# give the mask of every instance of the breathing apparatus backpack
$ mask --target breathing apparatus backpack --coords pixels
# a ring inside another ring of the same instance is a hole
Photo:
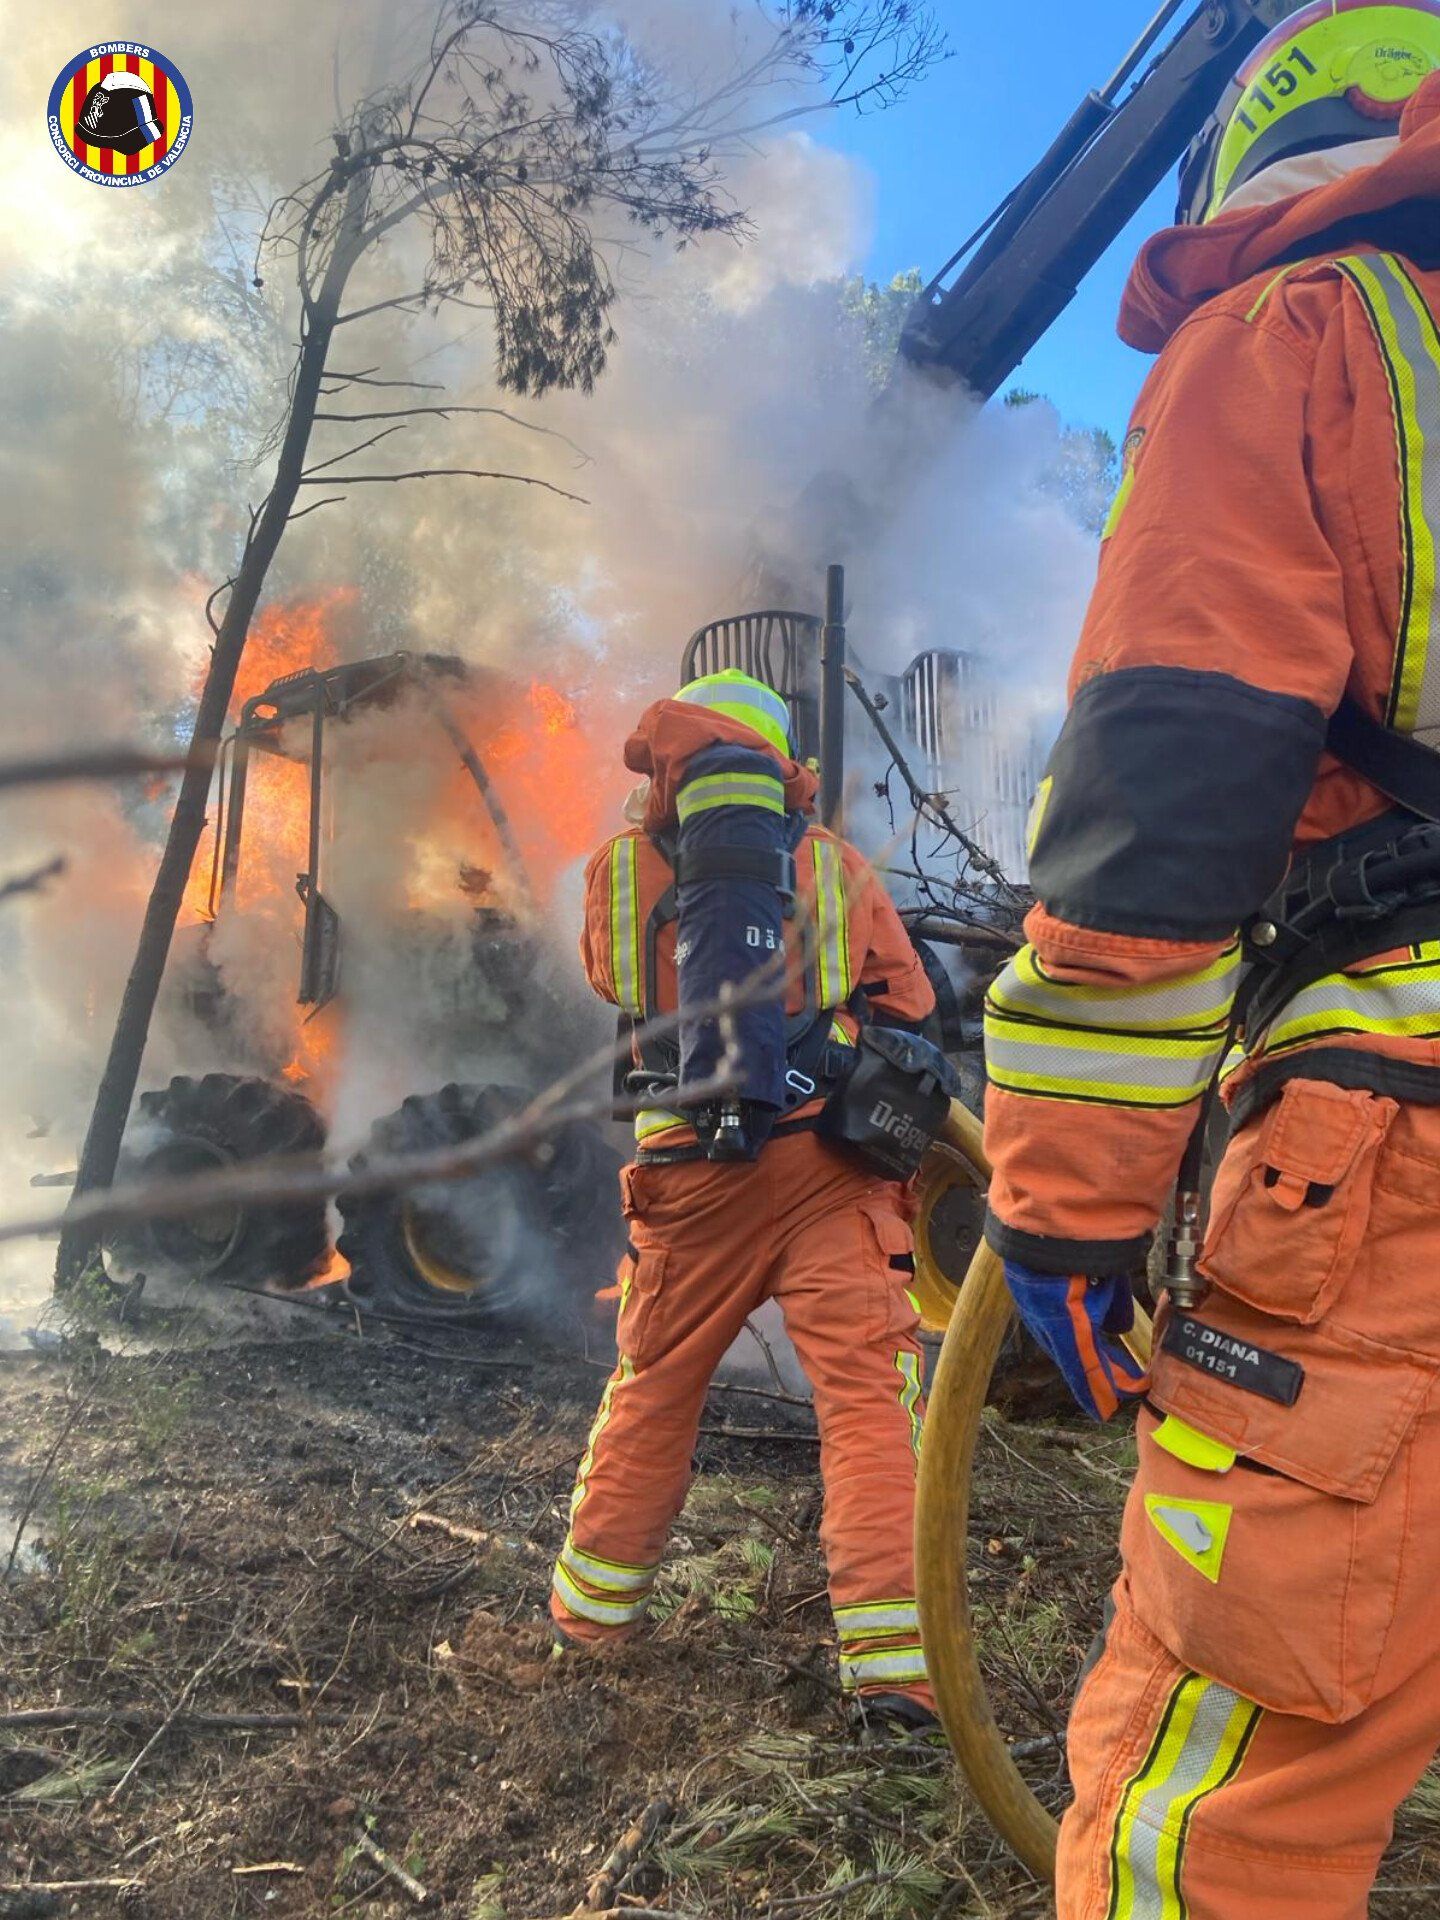
[[[960,1081],[942,1053],[917,1034],[868,1024],[868,1003],[860,992],[847,1003],[863,1024],[855,1044],[835,1024],[836,1008],[821,1005],[818,959],[812,954],[805,969],[805,1003],[797,1014],[786,1016],[785,922],[796,914],[796,851],[806,834],[806,817],[785,809],[784,784],[771,757],[759,751],[723,744],[693,756],[677,795],[678,830],[654,842],[675,876],[649,915],[645,937],[646,1021],[654,1020],[659,932],[675,923],[679,1026],[676,1037],[637,1034],[641,1068],[627,1076],[626,1091],[659,1101],[723,1078],[732,1084],[713,1100],[684,1108],[695,1129],[699,1146],[647,1154],[647,1160],[753,1161],[779,1121],[821,1095],[827,1096],[815,1130],[849,1148],[885,1178],[909,1179],[943,1126]],[[736,1006],[720,1009],[726,988],[740,990]]]

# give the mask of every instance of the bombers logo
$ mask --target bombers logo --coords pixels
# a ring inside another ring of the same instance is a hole
[[[129,42],[108,42],[86,49],[62,69],[51,90],[48,108],[49,135],[60,158],[80,177],[105,187],[124,188],[141,185],[166,173],[183,152],[192,130],[192,95],[176,65],[150,47]]]

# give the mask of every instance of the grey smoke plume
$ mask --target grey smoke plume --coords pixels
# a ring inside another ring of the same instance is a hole
[[[832,145],[824,121],[762,137],[729,179],[754,235],[660,255],[617,249],[619,340],[598,391],[516,408],[495,390],[486,320],[464,309],[357,324],[349,362],[439,383],[456,403],[517,410],[542,436],[493,415],[418,422],[399,439],[406,465],[502,466],[543,476],[590,503],[465,479],[365,489],[294,528],[270,581],[276,600],[301,600],[347,584],[358,598],[335,641],[347,658],[403,647],[453,655],[526,683],[559,680],[577,709],[575,786],[598,796],[597,839],[627,781],[617,762],[623,729],[646,701],[671,689],[689,631],[747,602],[758,554],[818,472],[846,474],[886,530],[863,555],[819,555],[801,540],[785,559],[800,582],[826,557],[852,560],[855,642],[869,665],[894,672],[924,645],[968,646],[994,655],[1021,722],[1053,703],[1093,567],[1093,544],[1039,485],[1058,448],[1058,426],[1041,408],[969,417],[963,402],[918,404],[914,430],[933,442],[898,510],[873,442],[873,393],[835,282],[865,254],[876,183]],[[0,124],[11,129],[0,243],[0,480],[11,538],[0,566],[0,751],[119,737],[174,741],[205,657],[204,595],[228,570],[267,469],[266,436],[282,404],[296,317],[282,276],[250,285],[254,241],[272,197],[325,163],[335,106],[364,89],[382,22],[391,61],[403,63],[429,28],[426,0],[251,0],[205,6],[148,0],[137,19],[62,2],[31,21],[0,75]],[[0,908],[0,959],[9,988],[0,1016],[0,1206],[18,1204],[30,1174],[71,1163],[133,945],[169,796],[126,789],[4,801],[5,871],[62,851],[71,869],[47,897]],[[464,962],[453,923],[418,970],[403,933],[395,824],[431,793],[430,771],[376,747],[336,836],[332,875],[359,957],[347,982],[358,1006],[334,1103],[339,1137],[353,1141],[404,1092],[457,1076],[440,1021],[426,1020]],[[159,185],[107,192],[70,176],[44,139],[43,102],[58,68],[98,32],[142,33],[183,67],[196,103],[190,150]],[[659,59],[714,73],[734,58],[735,21],[726,0],[623,0],[607,10]],[[260,1039],[293,1016],[295,948],[254,922],[224,930],[213,955]],[[154,1033],[143,1084],[216,1065],[214,1038],[173,1005]],[[574,848],[546,890],[544,965],[577,984]],[[413,284],[412,244],[402,232],[356,290],[367,299]],[[511,807],[545,808],[516,772]],[[29,1283],[49,1264],[42,1248],[20,1256]],[[466,853],[463,831],[445,843],[452,865]],[[923,96],[906,107],[923,138]],[[364,762],[362,727],[345,752]]]

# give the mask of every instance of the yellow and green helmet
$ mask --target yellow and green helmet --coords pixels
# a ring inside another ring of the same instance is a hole
[[[793,754],[789,711],[784,697],[760,680],[737,669],[730,668],[692,681],[674,696],[680,702],[702,706],[725,715],[751,728],[779,753],[788,757]]]
[[[1184,224],[1203,224],[1223,211],[1229,197],[1268,166],[1303,153],[1396,135],[1405,106],[1429,74],[1440,69],[1440,0],[1315,0],[1294,12],[1263,40],[1230,85],[1213,116],[1192,145],[1182,169],[1178,218]]]

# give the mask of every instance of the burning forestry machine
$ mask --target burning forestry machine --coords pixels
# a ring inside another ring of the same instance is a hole
[[[549,976],[540,942],[526,921],[524,863],[500,797],[451,704],[478,676],[454,658],[398,653],[331,668],[290,672],[248,701],[222,755],[208,901],[198,944],[177,966],[181,996],[228,1057],[255,1070],[183,1076],[141,1096],[127,1142],[124,1179],[172,1177],[325,1146],[327,1120],[272,1046],[269,1055],[226,990],[211,951],[214,933],[234,919],[247,837],[247,795],[256,758],[269,757],[304,769],[307,865],[295,881],[302,908],[297,998],[307,1034],[323,1016],[344,1017],[342,919],[324,890],[325,860],[337,812],[326,742],[361,717],[420,713],[439,746],[448,745],[470,776],[477,806],[507,865],[511,908],[489,903],[484,874],[467,868],[457,883],[483,896],[468,907],[464,953],[453,952],[452,924],[409,909],[393,932],[392,972],[407,981],[424,972],[432,1057],[459,1061],[504,1059],[503,1081],[454,1082],[412,1095],[373,1127],[369,1148],[350,1163],[359,1173],[373,1157],[459,1145],[511,1117],[545,1084],[595,1045],[583,1004]],[[547,1320],[588,1298],[624,1243],[618,1223],[607,1241],[619,1154],[599,1128],[570,1122],[526,1158],[507,1160],[459,1182],[396,1193],[341,1195],[338,1253],[351,1269],[334,1290],[380,1319],[438,1322]],[[315,1205],[220,1207],[193,1220],[147,1223],[115,1235],[110,1250],[126,1267],[284,1293],[330,1281],[336,1267],[326,1207]]]

